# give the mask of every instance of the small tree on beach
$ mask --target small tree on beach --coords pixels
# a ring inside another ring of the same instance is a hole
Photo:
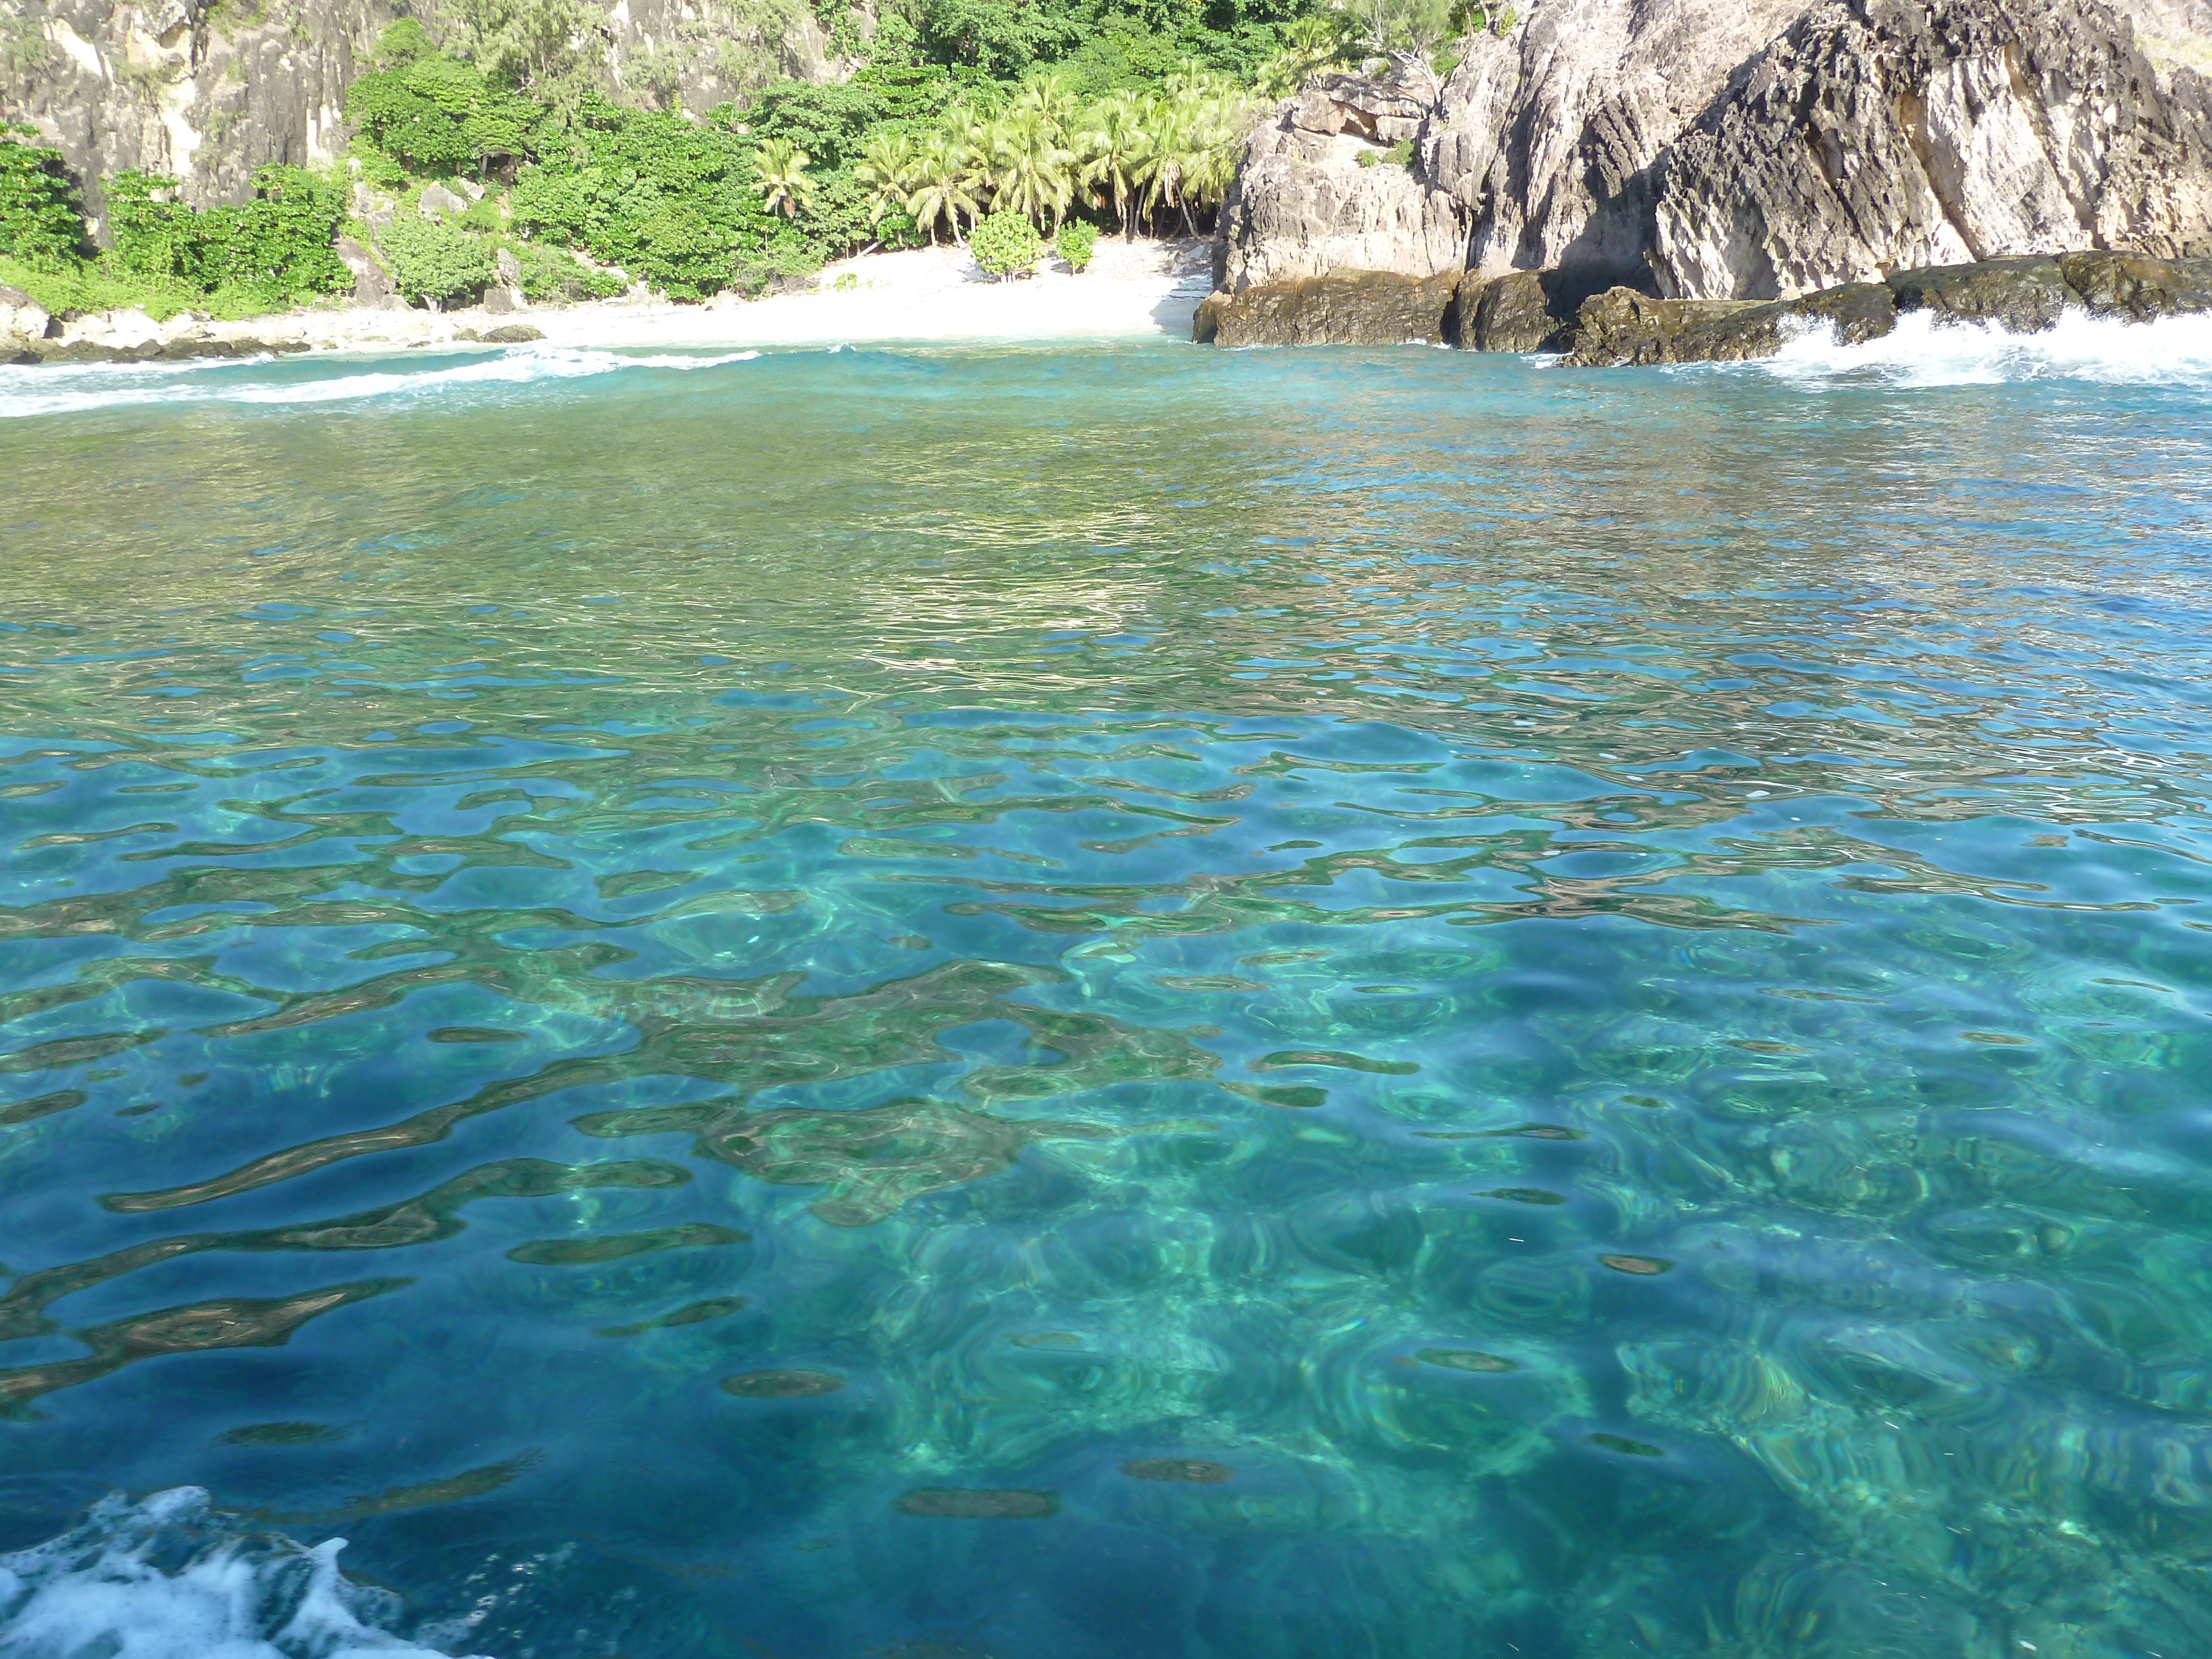
[[[990,214],[975,228],[969,240],[970,251],[981,269],[1002,281],[1032,270],[1043,254],[1044,245],[1034,225],[1024,213],[1002,210]]]
[[[1071,221],[1062,225],[1054,237],[1054,248],[1075,274],[1081,274],[1091,263],[1095,253],[1097,234],[1096,227],[1081,221]]]

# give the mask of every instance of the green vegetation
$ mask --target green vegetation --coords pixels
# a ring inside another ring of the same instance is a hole
[[[118,174],[106,184],[112,246],[103,253],[89,243],[81,199],[58,151],[38,143],[35,128],[0,126],[0,279],[21,288],[57,315],[137,304],[160,318],[191,307],[228,317],[253,314],[350,289],[354,278],[331,246],[343,218],[343,193],[336,184],[291,166],[264,167],[253,175],[254,199],[243,204],[192,210],[174,202],[175,179],[135,171]]]
[[[980,269],[1002,280],[1033,270],[1044,252],[1044,242],[1027,216],[1008,209],[989,214],[975,229],[969,249]]]
[[[1097,233],[1095,227],[1080,221],[1072,221],[1061,226],[1054,237],[1054,249],[1074,273],[1080,274],[1090,265],[1095,256]]]
[[[495,276],[495,252],[489,242],[453,224],[402,211],[380,235],[378,243],[396,289],[411,302],[465,303],[478,298]]]
[[[1245,135],[1264,104],[1318,71],[1378,56],[1426,64],[1446,40],[1473,29],[1510,27],[1514,14],[1489,0],[894,0],[869,14],[817,0],[814,24],[848,78],[820,82],[769,78],[777,53],[805,19],[809,0],[719,0],[705,20],[624,67],[631,103],[608,97],[603,0],[451,0],[390,25],[346,100],[356,137],[344,166],[323,177],[289,167],[262,169],[252,203],[194,210],[178,204],[174,180],[128,173],[106,182],[108,251],[89,246],[78,188],[30,130],[0,129],[0,269],[63,312],[118,302],[236,314],[347,292],[353,276],[331,248],[341,228],[368,248],[412,303],[471,303],[501,276],[535,299],[610,295],[639,281],[677,300],[752,291],[854,252],[969,239],[985,268],[1001,275],[1035,267],[1048,241],[1073,270],[1090,264],[1099,232],[1200,234],[1227,191]],[[696,114],[680,108],[681,88],[708,70],[741,99]],[[434,192],[442,213],[417,210],[429,185],[465,187],[473,204]]]

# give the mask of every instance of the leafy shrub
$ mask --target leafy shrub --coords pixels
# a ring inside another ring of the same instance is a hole
[[[493,248],[484,240],[453,225],[401,212],[376,238],[397,289],[410,301],[443,303],[476,300],[495,277]]]
[[[1411,142],[1402,140],[1379,152],[1370,149],[1362,150],[1356,157],[1357,164],[1363,167],[1371,167],[1380,165],[1411,166],[1413,149]]]
[[[1097,237],[1097,228],[1085,222],[1071,221],[1060,226],[1054,239],[1054,248],[1073,271],[1079,274],[1087,268],[1094,258]]]
[[[35,269],[58,270],[81,262],[89,252],[80,199],[58,151],[36,143],[37,128],[0,124],[0,252]]]
[[[613,297],[623,292],[626,286],[622,276],[591,270],[566,250],[526,242],[513,249],[520,270],[519,285],[526,297],[533,301],[572,301]]]
[[[1043,255],[1043,242],[1026,215],[1004,210],[990,214],[977,226],[969,239],[970,252],[983,271],[1005,281],[1015,274],[1029,272]]]
[[[379,40],[378,58],[387,66],[357,78],[347,91],[346,114],[378,151],[421,174],[448,174],[466,163],[484,164],[496,159],[526,159],[536,153],[550,113],[543,103],[495,85],[478,68],[435,51],[420,24],[404,18],[388,27]]]
[[[270,307],[349,290],[354,278],[331,246],[344,213],[344,197],[339,187],[294,166],[258,168],[252,178],[257,198],[247,204],[195,210],[173,199],[178,180],[132,169],[117,175],[108,184],[108,216],[113,243],[112,263],[123,272],[157,281],[173,281],[207,295],[230,289]]]
[[[0,254],[0,283],[21,289],[53,316],[66,319],[131,307],[139,307],[159,322],[186,309],[204,310],[225,318],[246,315],[266,307],[258,304],[233,304],[233,296],[210,296],[177,282],[155,282],[136,276],[118,276],[111,268],[98,262],[48,267],[33,266]]]
[[[764,210],[755,181],[750,139],[717,124],[694,125],[670,113],[629,112],[594,97],[584,100],[563,151],[521,173],[509,199],[514,225],[533,239],[574,246],[678,299],[697,299],[753,279],[739,276],[792,260],[784,225]],[[814,269],[822,263],[819,246],[800,237]]]
[[[507,217],[502,211],[499,196],[488,193],[480,200],[473,203],[459,216],[456,222],[465,228],[494,234],[507,229]]]

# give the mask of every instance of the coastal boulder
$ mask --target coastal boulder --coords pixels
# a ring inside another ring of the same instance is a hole
[[[20,349],[29,342],[46,339],[52,325],[52,316],[27,292],[12,285],[0,284],[0,351],[14,346]]]
[[[2118,316],[2135,322],[2212,311],[2212,259],[2163,260],[2136,253],[2099,252],[2063,255],[2057,262],[2068,287],[2092,316]]]
[[[354,276],[353,303],[363,307],[381,308],[398,305],[393,283],[368,249],[354,238],[341,236],[333,243],[333,250]]]
[[[1779,347],[1774,323],[1764,320],[1747,328],[1735,325],[1742,314],[1760,308],[1753,302],[1658,300],[1620,286],[1585,300],[1579,308],[1565,361],[1572,367],[1647,365],[1771,356]]]
[[[1561,317],[1553,309],[1546,273],[1520,270],[1484,283],[1471,277],[1462,283],[1459,295],[1457,344],[1466,349],[1525,354],[1553,348],[1571,327],[1573,317]]]
[[[1739,361],[1774,356],[1790,338],[1817,328],[1843,346],[1863,343],[1892,333],[1900,316],[1925,312],[1938,325],[1996,325],[2019,334],[2048,331],[2068,308],[2138,322],[2212,311],[2212,259],[2164,260],[2145,255],[2094,252],[2048,258],[2006,259],[1901,273],[1884,283],[1845,284],[1800,298],[1762,302],[1656,299],[1622,287],[1584,301],[1562,346],[1568,366],[1591,367]]]
[[[1994,323],[2018,333],[2045,331],[2055,326],[2066,306],[2080,301],[2066,283],[2059,264],[2053,258],[2030,257],[1949,265],[1893,276],[1888,283],[1899,313],[1929,312],[1939,323]]]
[[[441,185],[434,183],[426,186],[420,194],[417,203],[418,210],[423,218],[435,218],[443,215],[457,215],[465,211],[470,205],[467,199]]]
[[[1346,271],[1249,287],[1238,293],[1213,293],[1200,303],[1194,323],[1194,340],[1222,346],[1441,343],[1458,281],[1457,272],[1420,277],[1388,271]]]
[[[1839,344],[1858,344],[1893,332],[1898,313],[1896,297],[1887,284],[1849,284],[1802,299],[1779,301],[1661,301],[1621,288],[1585,301],[1564,345],[1567,367],[1595,367],[1748,361],[1773,356],[1790,338],[1823,326]]]

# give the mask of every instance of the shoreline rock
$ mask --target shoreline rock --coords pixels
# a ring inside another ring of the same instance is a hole
[[[368,307],[356,311],[305,312],[222,323],[187,312],[159,324],[142,311],[129,310],[62,321],[52,318],[18,290],[0,287],[0,366],[19,367],[210,362],[327,350],[388,349],[459,343],[517,344],[544,339],[544,330],[492,308],[438,314]]]
[[[1859,344],[1889,335],[1903,316],[1926,312],[1942,324],[1996,324],[2020,335],[2049,331],[2068,310],[2136,322],[2212,312],[2212,258],[2170,259],[2124,251],[2009,258],[1899,272],[1882,281],[1845,283],[1800,297],[1774,301],[1660,298],[1621,285],[1585,298],[1569,313],[1563,302],[1574,286],[1559,272],[1522,271],[1488,280],[1357,270],[1251,286],[1238,293],[1215,292],[1200,305],[1192,338],[1224,345],[1385,345],[1448,342],[1471,351],[1559,353],[1567,367],[1617,367],[1746,361],[1772,356],[1806,326],[1826,325],[1839,344]]]
[[[1270,345],[1443,343],[1460,278],[1456,272],[1422,277],[1391,271],[1350,270],[1257,285],[1234,295],[1217,291],[1201,301],[1193,322],[1193,340],[1231,348]]]
[[[1772,356],[1803,326],[1829,324],[1838,344],[1857,344],[1887,337],[1903,317],[1925,312],[1944,325],[1995,324],[2019,335],[2048,331],[2068,310],[2136,323],[2212,311],[2212,258],[2168,260],[2126,252],[1992,260],[1899,273],[1881,283],[1851,283],[1796,299],[1767,301],[1660,300],[1621,287],[1584,301],[1565,343],[1565,365],[1588,368],[1747,361]]]

